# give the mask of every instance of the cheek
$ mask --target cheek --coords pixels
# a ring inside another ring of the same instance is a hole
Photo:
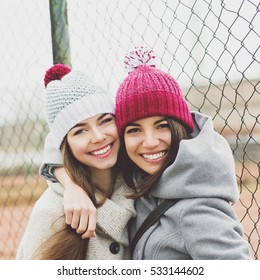
[[[171,146],[172,138],[171,132],[169,131],[164,131],[163,133],[162,131],[158,137],[161,141],[165,143],[166,145]]]
[[[102,127],[102,133],[104,134],[111,139],[114,139],[112,140],[116,141],[118,140],[119,142],[119,137],[117,128],[115,124],[110,124],[112,125]]]
[[[116,125],[112,126],[110,129],[110,133],[109,134],[113,136],[115,139],[115,140],[119,140],[119,137]]]
[[[171,133],[167,133],[165,141],[166,145],[167,143],[169,147],[170,145],[171,147],[172,139]]]
[[[84,151],[85,147],[85,144],[84,146],[82,142],[84,141],[68,141],[68,143],[72,152],[75,157],[77,156],[75,155],[82,153]]]
[[[138,143],[137,139],[130,138],[126,138],[125,141],[125,145],[127,153],[131,158],[131,155],[135,152],[138,147]]]

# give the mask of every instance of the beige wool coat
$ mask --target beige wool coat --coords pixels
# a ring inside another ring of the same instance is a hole
[[[131,192],[126,185],[121,175],[118,175],[116,181],[113,194],[110,199],[106,199],[105,203],[97,209],[97,227],[96,231],[97,235],[95,238],[90,238],[86,259],[93,260],[121,260],[130,258],[129,243],[127,224],[130,218],[136,216],[133,200],[124,197]],[[37,250],[42,243],[53,234],[61,229],[65,226],[65,220],[63,204],[63,200],[64,188],[58,183],[47,182],[49,186],[36,203],[33,209],[27,226],[21,241],[17,252],[16,259],[24,259],[28,260],[33,259]]]

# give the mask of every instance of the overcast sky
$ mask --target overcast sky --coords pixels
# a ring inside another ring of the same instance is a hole
[[[114,92],[124,75],[123,60],[124,54],[134,46],[142,44],[152,48],[157,56],[157,65],[162,69],[169,72],[176,77],[182,86],[189,86],[191,79],[198,84],[204,84],[210,81],[216,83],[224,82],[226,77],[232,82],[239,81],[244,77],[248,79],[259,79],[260,74],[259,53],[259,35],[260,17],[256,10],[257,1],[228,0],[224,1],[214,0],[150,1],[136,0],[132,1],[100,0],[68,0],[68,8],[70,32],[71,56],[73,68],[78,68],[87,72],[96,80]],[[1,81],[0,88],[0,123],[11,122],[42,114],[43,76],[45,72],[52,64],[52,53],[49,14],[49,1],[43,0],[32,1],[28,0],[0,0],[1,35],[0,54],[1,63],[0,72]],[[205,56],[205,46],[208,52]],[[170,7],[166,8],[165,1]]]

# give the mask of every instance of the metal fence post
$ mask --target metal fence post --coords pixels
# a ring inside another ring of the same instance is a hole
[[[71,66],[70,53],[69,30],[68,26],[67,5],[67,0],[49,0],[50,11],[51,27],[52,40],[53,60],[54,64],[58,63],[62,63]]]

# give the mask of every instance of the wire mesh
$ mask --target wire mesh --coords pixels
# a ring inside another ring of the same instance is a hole
[[[183,88],[187,100],[191,108],[209,115],[213,118],[215,127],[228,141],[233,151],[236,164],[237,181],[241,196],[239,201],[233,205],[242,224],[254,259],[259,259],[259,206],[260,200],[259,179],[260,137],[259,114],[260,103],[259,86],[260,65],[259,58],[259,29],[260,23],[259,12],[260,6],[259,1],[239,0],[183,0],[173,1],[137,0],[133,1],[105,0],[95,1],[67,0],[71,63],[72,67],[84,70],[97,82],[115,92],[118,85],[124,76],[123,57],[133,46],[144,45],[151,47],[157,56],[157,65],[163,70],[172,74]],[[38,176],[38,169],[42,160],[43,144],[47,131],[43,108],[43,77],[45,72],[52,64],[52,48],[49,5],[47,1],[11,0],[1,5],[0,15],[3,20],[0,29],[2,37],[0,48],[1,63],[0,74],[2,81],[0,85],[0,182],[1,186],[0,207],[0,259],[14,259],[17,247],[27,223],[31,209],[36,200],[46,188],[46,182]]]

